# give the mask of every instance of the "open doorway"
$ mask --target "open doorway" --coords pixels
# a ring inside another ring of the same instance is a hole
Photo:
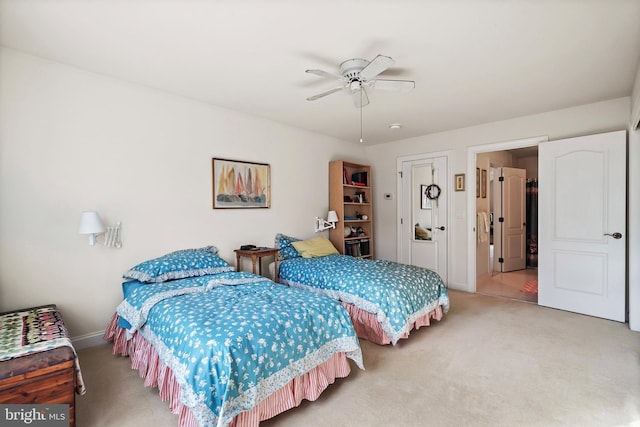
[[[484,294],[537,303],[537,213],[538,209],[537,196],[538,155],[536,146],[524,148],[478,153],[476,159],[478,185],[476,202],[478,238],[476,244],[476,292]],[[515,185],[511,185],[509,176],[517,176]]]

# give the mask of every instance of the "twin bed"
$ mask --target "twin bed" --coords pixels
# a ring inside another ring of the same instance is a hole
[[[279,249],[279,281],[290,286],[325,295],[342,303],[348,311],[359,337],[378,344],[396,344],[400,339],[407,338],[411,330],[430,325],[431,319],[440,320],[449,308],[449,299],[445,284],[440,276],[431,270],[389,261],[364,259],[340,254],[324,236],[309,240],[303,240],[278,233],[275,238],[275,247]]]
[[[294,253],[293,239],[279,234],[275,239],[283,258],[280,268],[280,279],[286,286],[247,272],[238,272],[219,256],[215,246],[173,252],[137,265],[124,274],[123,299],[105,332],[105,339],[113,342],[113,353],[130,357],[132,368],[138,369],[147,386],[158,386],[161,399],[170,401],[170,410],[179,416],[179,426],[257,426],[260,422],[299,405],[303,399],[314,401],[335,379],[348,376],[351,370],[350,359],[360,370],[364,368],[358,336],[382,344],[393,343],[407,337],[410,330],[428,324],[431,318],[440,319],[448,309],[448,298],[443,284],[430,275],[419,278],[430,283],[425,297],[410,276],[420,273],[399,264],[361,260],[339,254],[306,258]],[[330,280],[322,282],[320,272],[329,272],[353,286],[342,288]],[[364,278],[364,282],[346,280],[350,275]],[[307,266],[304,260],[313,260],[314,266]]]
[[[124,275],[131,280],[123,284],[124,300],[118,307],[105,334],[105,339],[114,342],[113,353],[131,357],[132,367],[138,369],[147,386],[158,386],[161,399],[170,401],[171,412],[178,414],[180,426],[207,426],[248,425],[257,426],[259,422],[298,405],[303,399],[315,400],[330,383],[351,373],[348,358],[364,370],[359,342],[347,313],[340,304],[328,298],[280,285],[255,274],[234,271],[233,267],[217,256],[215,246],[199,249],[178,251],[138,265]]]

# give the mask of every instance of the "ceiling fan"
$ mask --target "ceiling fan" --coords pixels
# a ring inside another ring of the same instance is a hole
[[[402,92],[407,92],[415,87],[415,81],[401,80],[375,79],[375,77],[382,73],[396,62],[388,56],[378,55],[370,61],[364,59],[356,58],[347,60],[341,63],[340,68],[340,75],[316,69],[306,69],[307,73],[314,74],[323,77],[334,78],[343,83],[340,86],[310,97],[306,99],[312,101],[343,90],[350,90],[354,104],[358,109],[369,104],[369,100],[365,88],[372,88]]]

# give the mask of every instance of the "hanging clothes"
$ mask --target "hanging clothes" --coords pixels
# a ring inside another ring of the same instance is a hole
[[[490,226],[489,215],[483,211],[478,211],[477,214],[477,236],[478,242],[482,243],[487,241],[489,236]]]

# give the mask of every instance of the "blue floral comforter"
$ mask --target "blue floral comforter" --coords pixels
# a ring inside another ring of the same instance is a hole
[[[441,304],[445,313],[449,310],[449,297],[445,286],[440,276],[431,270],[384,260],[372,260],[343,255],[330,255],[312,258],[297,257],[282,261],[279,267],[279,279],[282,283],[324,294],[338,300],[353,304],[363,310],[375,314],[383,330],[395,345],[404,334],[408,333],[411,324]]]
[[[228,272],[218,274],[132,287],[116,312],[129,323],[131,332],[138,331],[153,345],[163,362],[170,367],[181,389],[181,402],[192,410],[197,421],[203,426],[225,426],[238,414],[249,409],[296,377],[306,373],[338,352],[344,352],[363,370],[361,349],[348,314],[339,303],[328,298],[278,284],[259,276],[243,272]]]

